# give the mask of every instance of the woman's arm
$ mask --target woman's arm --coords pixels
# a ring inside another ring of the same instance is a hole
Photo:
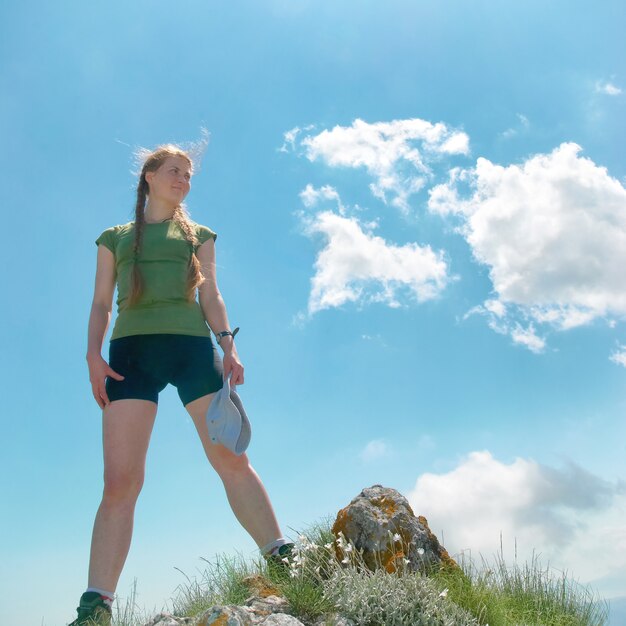
[[[197,256],[202,268],[202,272],[205,279],[199,288],[199,302],[205,318],[212,331],[216,334],[225,330],[231,330],[229,323],[225,304],[217,285],[215,255],[215,241],[211,238],[202,244],[197,251]],[[226,336],[220,340],[220,346],[224,353],[223,364],[225,378],[232,371],[231,385],[244,384],[244,369],[239,359],[232,335]]]
[[[114,255],[105,245],[98,245],[97,265],[94,292],[88,327],[88,346],[86,359],[88,364],[92,392],[97,403],[102,408],[109,403],[105,388],[105,382],[107,375],[122,381],[124,377],[112,370],[101,354],[103,341],[110,321],[116,274]]]

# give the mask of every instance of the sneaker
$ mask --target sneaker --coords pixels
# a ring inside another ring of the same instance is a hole
[[[281,546],[280,546],[277,552],[271,555],[264,555],[269,568],[274,570],[278,569],[286,572],[289,568],[289,563],[292,556],[293,556],[295,545],[294,543],[287,543]]]
[[[96,592],[84,592],[80,599],[79,606],[77,609],[78,615],[77,619],[70,623],[68,626],[109,626],[111,623],[111,609],[104,601],[101,595]]]

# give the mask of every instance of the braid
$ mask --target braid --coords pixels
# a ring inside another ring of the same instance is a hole
[[[135,212],[134,245],[133,243],[133,267],[131,275],[131,283],[129,301],[128,306],[132,306],[138,302],[142,294],[144,285],[138,261],[140,256],[143,233],[143,229],[145,221],[144,216],[144,212],[148,187],[145,177],[145,167],[144,165],[137,188],[137,196]]]
[[[204,277],[201,270],[201,265],[195,253],[196,247],[199,243],[196,233],[182,206],[180,205],[174,210],[173,219],[182,231],[187,242],[191,245],[192,251],[189,266],[187,281],[187,298],[192,302],[195,298],[195,294],[196,290],[204,280]]]

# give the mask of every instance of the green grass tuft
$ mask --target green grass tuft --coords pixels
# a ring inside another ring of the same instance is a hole
[[[217,556],[196,579],[185,576],[186,582],[178,587],[171,611],[177,616],[193,617],[215,605],[242,604],[251,594],[245,579],[252,575],[262,576],[288,601],[290,613],[308,625],[323,615],[334,613],[350,618],[359,626],[467,626],[473,624],[497,626],[604,626],[608,619],[608,605],[587,588],[539,563],[536,557],[526,564],[508,567],[500,555],[492,565],[483,560],[479,568],[469,558],[461,557],[458,569],[444,568],[427,576],[400,570],[392,575],[380,569],[373,573],[367,570],[360,553],[342,537],[336,540],[331,531],[332,518],[325,518],[298,534],[294,556],[284,568],[272,566],[261,557],[248,561],[242,557]],[[133,613],[135,609],[135,588],[124,608],[118,608],[114,626],[142,626]],[[345,558],[340,563],[336,556],[336,544]]]
[[[481,566],[477,568],[469,559],[461,558],[462,571],[442,570],[432,578],[448,588],[450,598],[479,618],[481,624],[496,626],[515,624],[539,626],[601,626],[608,621],[608,604],[600,599],[587,588],[561,573],[556,572],[547,567],[542,567],[538,559],[534,556],[528,564],[508,566],[499,554],[491,564],[483,560]]]

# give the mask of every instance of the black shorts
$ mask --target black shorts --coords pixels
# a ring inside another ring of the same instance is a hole
[[[106,378],[106,391],[110,401],[125,399],[143,399],[158,403],[158,394],[170,383],[176,387],[183,406],[202,396],[216,392],[223,386],[223,372],[222,361],[210,337],[170,334],[147,334],[127,336],[115,339],[110,342],[109,353],[109,365],[116,372],[124,376],[124,380],[119,381],[110,377]]]

